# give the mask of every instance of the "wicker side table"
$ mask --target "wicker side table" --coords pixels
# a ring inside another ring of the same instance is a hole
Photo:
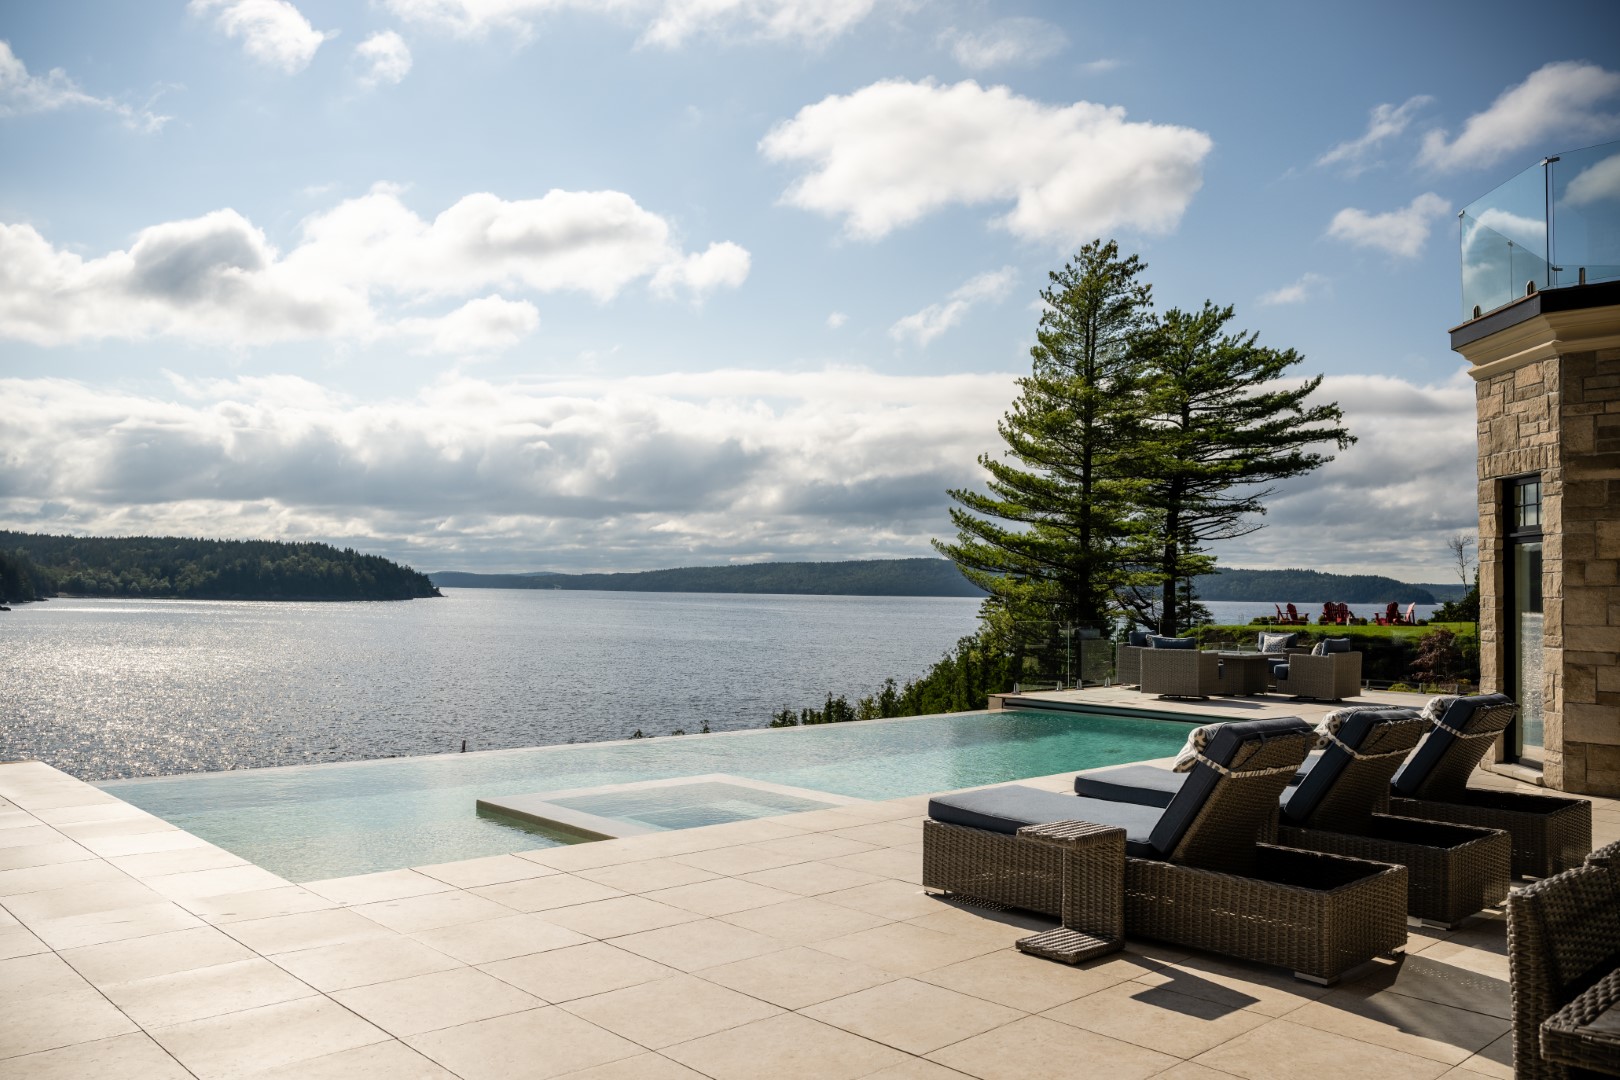
[[[1574,1068],[1620,1076],[1620,970],[1609,974],[1542,1023],[1540,1030],[1542,1058]]]
[[[1048,959],[1074,964],[1121,949],[1124,943],[1123,910],[1125,855],[1125,830],[1078,820],[1021,827],[1016,834],[1020,841],[1059,848],[1063,855],[1062,878],[1061,927],[1017,940],[1018,950]]]

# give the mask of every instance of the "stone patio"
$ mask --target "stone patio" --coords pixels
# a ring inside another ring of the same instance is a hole
[[[1133,939],[1127,951],[1075,969],[1017,954],[1011,942],[1046,922],[952,905],[920,889],[922,797],[294,885],[44,764],[0,764],[0,1070],[7,1078],[117,1076],[127,1080],[231,1077],[666,1080],[1030,1078],[1076,1072],[1112,1077],[1360,1078],[1511,1077],[1504,921],[1493,911],[1450,933],[1412,932],[1406,957],[1331,990],[1294,981],[1288,974]],[[1596,842],[1620,839],[1620,801],[1594,799]],[[1224,698],[1205,707],[1210,714],[1253,713]],[[1478,784],[1514,787],[1514,780],[1481,772]],[[1028,782],[1064,790],[1068,774]],[[1276,712],[1320,712],[1279,701]]]

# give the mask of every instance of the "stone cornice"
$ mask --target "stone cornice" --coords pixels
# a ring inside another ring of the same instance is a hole
[[[1620,306],[1601,307],[1539,314],[1457,349],[1470,364],[1470,375],[1478,381],[1484,381],[1551,357],[1570,353],[1620,347]]]

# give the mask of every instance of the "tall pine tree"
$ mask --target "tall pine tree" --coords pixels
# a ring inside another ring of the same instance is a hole
[[[1033,373],[1019,381],[1020,394],[998,427],[1007,449],[999,456],[984,453],[979,460],[989,476],[985,491],[951,490],[956,542],[935,541],[935,547],[989,594],[982,612],[987,627],[1014,653],[1056,645],[1058,629],[1068,626],[1107,627],[1110,602],[1117,586],[1118,552],[1129,507],[1128,456],[1121,457],[1121,434],[1131,426],[1132,404],[1128,393],[1132,340],[1148,324],[1152,288],[1141,279],[1146,267],[1135,255],[1121,259],[1116,243],[1097,241],[1085,246],[1061,271],[1051,273],[1032,357]]]
[[[1120,601],[1141,623],[1156,624],[1160,633],[1175,634],[1184,627],[1184,603],[1191,600],[1190,579],[1215,568],[1205,545],[1257,531],[1274,482],[1309,473],[1332,458],[1309,448],[1332,443],[1342,450],[1356,441],[1342,425],[1342,412],[1336,404],[1310,401],[1322,382],[1320,376],[1287,386],[1281,380],[1302,358],[1294,351],[1259,347],[1256,334],[1228,330],[1234,309],[1206,303],[1200,311],[1169,310],[1133,338],[1130,396],[1140,412],[1127,436],[1140,485],[1135,492],[1133,578],[1120,593]]]

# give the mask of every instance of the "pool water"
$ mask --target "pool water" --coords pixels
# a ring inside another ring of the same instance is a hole
[[[474,811],[476,799],[720,773],[863,799],[896,798],[1171,755],[1179,749],[1191,724],[1159,719],[1034,710],[964,713],[910,719],[450,755],[442,755],[102,782],[100,788],[267,869],[297,882],[480,857],[566,843],[567,838]]]
[[[555,805],[604,817],[629,821],[659,830],[682,829],[827,808],[832,804],[734,784],[704,782],[666,788],[554,799]]]

